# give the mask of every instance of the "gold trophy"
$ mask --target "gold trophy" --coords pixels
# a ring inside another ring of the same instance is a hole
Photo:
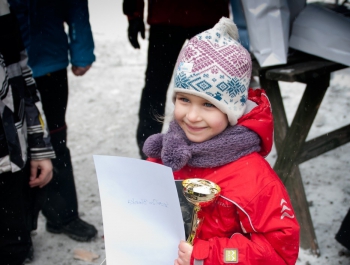
[[[203,207],[207,206],[214,202],[220,194],[221,189],[218,185],[213,182],[203,179],[195,178],[190,179],[182,181],[183,191],[184,195],[190,203],[194,204],[192,220],[191,225],[191,231],[188,237],[187,242],[193,246],[193,241],[196,235],[197,230],[203,222],[203,218],[198,218],[197,214],[199,210]]]

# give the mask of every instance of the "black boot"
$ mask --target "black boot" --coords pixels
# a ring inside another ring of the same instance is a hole
[[[67,235],[71,238],[78,241],[85,242],[92,240],[97,235],[97,231],[95,227],[94,226],[89,224],[77,217],[77,218],[65,225],[56,225],[52,223],[49,221],[47,221],[46,226],[46,230],[49,232],[58,234],[62,233]]]
[[[343,221],[339,230],[335,237],[336,240],[350,251],[350,208],[349,210]]]

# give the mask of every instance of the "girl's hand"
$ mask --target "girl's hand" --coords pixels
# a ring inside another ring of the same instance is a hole
[[[30,165],[31,172],[29,184],[31,188],[39,186],[41,188],[43,187],[51,181],[53,174],[53,167],[50,159],[45,159],[43,160],[31,160]]]
[[[178,247],[178,258],[175,260],[174,265],[190,265],[191,253],[192,255],[193,248],[190,244],[184,241],[181,241]]]

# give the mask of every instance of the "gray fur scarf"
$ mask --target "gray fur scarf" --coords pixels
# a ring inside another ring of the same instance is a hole
[[[143,149],[143,151],[148,157],[161,159],[164,165],[171,167],[173,171],[177,171],[187,164],[192,167],[209,168],[225,165],[251,153],[260,151],[260,138],[255,132],[243,126],[237,125],[233,126],[229,126],[220,134],[204,142],[198,143],[192,142],[188,140],[182,128],[178,125],[176,121],[172,121],[169,126],[169,131],[165,134],[155,134],[146,139]]]

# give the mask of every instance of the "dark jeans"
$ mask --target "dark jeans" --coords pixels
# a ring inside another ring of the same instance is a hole
[[[148,62],[145,77],[145,86],[142,92],[139,113],[139,122],[137,130],[137,142],[141,157],[145,160],[145,156],[142,151],[142,148],[145,141],[150,135],[161,132],[163,124],[158,121],[156,117],[163,117],[165,113],[165,106],[168,87],[171,79],[178,55],[185,41],[191,38],[197,34],[211,27],[210,26],[204,27],[186,28],[171,26],[152,25],[150,28],[148,55]]]
[[[57,157],[52,160],[54,170],[53,179],[47,186],[47,200],[43,207],[42,211],[47,220],[56,225],[67,224],[78,216],[78,205],[72,165],[69,149],[67,147],[67,129],[65,117],[68,99],[68,93],[67,70],[63,69],[35,79],[37,83],[37,87],[40,92],[43,106],[50,132],[51,142]]]
[[[32,244],[30,234],[31,231],[37,229],[37,220],[40,209],[45,200],[45,188],[30,188],[28,184],[30,172],[29,171],[29,164],[22,170],[14,173],[8,172],[0,174],[0,264],[9,265],[22,265]]]

